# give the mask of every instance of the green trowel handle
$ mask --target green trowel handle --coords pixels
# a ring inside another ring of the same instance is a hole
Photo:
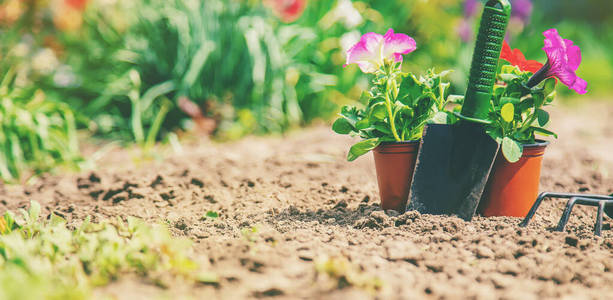
[[[461,114],[466,117],[481,119],[486,119],[490,108],[489,102],[491,98],[499,58],[507,25],[509,20],[511,10],[511,6],[508,0],[489,0],[485,5],[478,34],[471,67],[469,81]]]

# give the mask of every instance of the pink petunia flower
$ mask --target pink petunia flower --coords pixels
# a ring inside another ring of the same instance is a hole
[[[542,33],[545,37],[543,50],[546,52],[548,59],[547,63],[531,77],[526,85],[533,87],[545,79],[551,77],[555,77],[570,88],[580,94],[585,94],[587,91],[587,82],[575,74],[581,62],[581,51],[579,47],[573,44],[573,40],[563,39],[558,33],[557,29],[550,29]]]
[[[384,65],[386,60],[390,61],[399,62],[403,62],[403,55],[412,52],[416,49],[416,43],[414,39],[405,34],[396,34],[393,29],[389,29],[385,35],[381,35],[376,33],[367,33],[362,36],[359,42],[350,48],[347,52],[347,58],[345,66],[356,63],[364,73],[375,73],[380,67]]]

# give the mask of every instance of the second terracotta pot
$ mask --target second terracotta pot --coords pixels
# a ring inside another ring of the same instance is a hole
[[[542,159],[546,148],[549,142],[539,140],[534,144],[529,144],[523,145],[523,154],[520,160],[514,163],[508,162],[500,151],[497,157],[493,167],[480,203],[478,210],[483,216],[502,216],[525,217],[534,203],[538,195]]]
[[[381,144],[373,150],[374,157],[380,196],[381,200],[381,206],[384,210],[393,209],[401,213],[405,211],[416,160],[419,147],[419,140],[415,141],[397,142],[387,142]]]

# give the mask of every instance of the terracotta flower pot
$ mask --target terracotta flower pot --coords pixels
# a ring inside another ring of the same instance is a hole
[[[500,152],[497,157],[491,172],[482,198],[478,210],[483,216],[502,216],[525,217],[534,203],[538,195],[541,168],[543,155],[549,142],[539,140],[534,144],[525,144],[522,157],[516,163],[509,163]]]
[[[402,213],[405,211],[406,206],[419,146],[419,141],[394,142],[389,142],[381,144],[373,150],[381,203],[381,207],[386,210],[393,209]]]

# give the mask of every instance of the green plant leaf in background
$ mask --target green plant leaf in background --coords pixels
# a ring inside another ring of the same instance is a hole
[[[3,84],[0,91],[0,181],[13,182],[22,179],[23,175],[30,173],[30,176],[49,171],[58,166],[63,166],[73,169],[78,169],[79,165],[83,160],[80,156],[79,144],[77,136],[76,121],[73,111],[66,104],[47,99],[47,95],[38,89],[23,88],[14,85],[14,72],[8,72],[2,80]]]

